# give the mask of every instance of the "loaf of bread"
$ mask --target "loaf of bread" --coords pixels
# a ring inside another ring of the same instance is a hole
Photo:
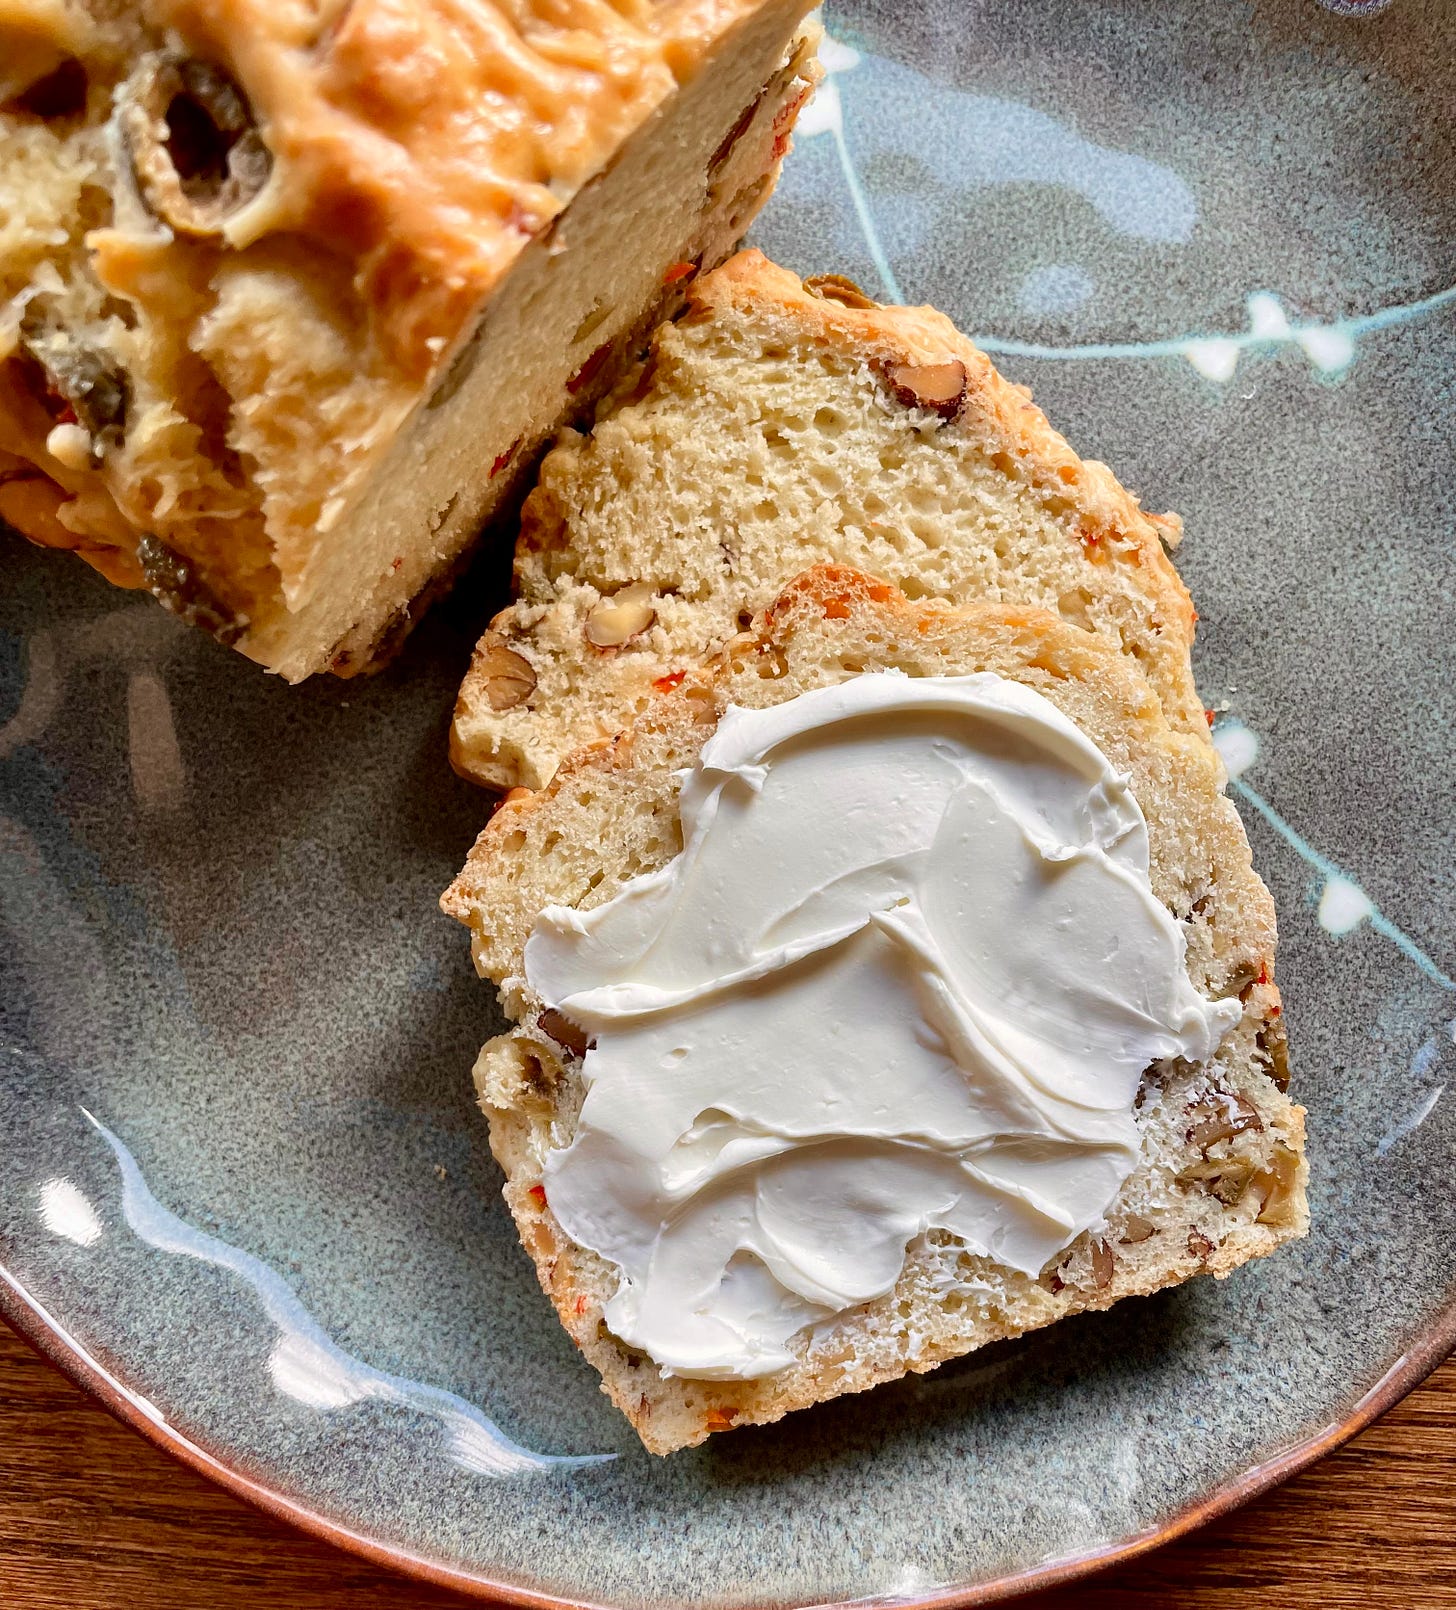
[[[287,679],[363,670],[401,637],[490,516],[532,469],[539,444],[601,393],[698,271],[725,256],[771,189],[791,125],[816,73],[807,0],[350,0],[19,0],[0,15],[0,516],[34,541],[75,551],[118,584],[141,588]]]
[[[1147,517],[1102,464],[1080,460],[1029,399],[936,310],[878,306],[838,278],[801,281],[749,250],[692,286],[685,316],[659,330],[646,363],[602,408],[591,434],[563,433],[526,502],[516,560],[517,599],[483,637],[457,703],[450,750],[457,770],[493,788],[540,787],[571,748],[614,732],[645,706],[653,690],[716,650],[793,575],[816,561],[850,564],[888,578],[914,598],[953,603],[977,599],[1037,605],[1104,635],[1143,665],[1175,729],[1206,743],[1206,725],[1188,663],[1195,614],[1166,550],[1180,534],[1176,516]]]
[[[663,1453],[700,1442],[715,1430],[773,1420],[808,1404],[931,1367],[990,1342],[1205,1273],[1223,1276],[1306,1229],[1303,1112],[1288,1101],[1284,1035],[1273,973],[1276,922],[1211,746],[1185,742],[1138,662],[1098,635],[1043,609],[989,602],[952,609],[909,600],[886,583],[846,570],[820,566],[800,577],[706,669],[689,669],[673,688],[644,700],[633,726],[568,758],[545,790],[508,799],[492,817],[442,906],[470,927],[477,970],[500,986],[514,1029],[483,1048],[475,1074],[511,1212],[558,1316],[650,1450]],[[757,1380],[702,1380],[669,1374],[612,1334],[602,1316],[618,1285],[618,1269],[564,1235],[542,1181],[547,1153],[570,1143],[583,1097],[583,1040],[526,983],[525,944],[545,907],[586,910],[602,906],[630,881],[665,866],[682,847],[677,798],[684,777],[729,704],[753,711],[886,667],[919,677],[990,671],[1042,694],[1126,775],[1147,822],[1152,891],[1182,927],[1189,980],[1202,996],[1241,1004],[1232,1027],[1208,1062],[1166,1061],[1148,1066],[1136,1104],[1141,1157],[1106,1214],[1105,1227],[1081,1235],[1033,1279],[938,1229],[913,1240],[893,1291],[798,1338],[791,1367]]]

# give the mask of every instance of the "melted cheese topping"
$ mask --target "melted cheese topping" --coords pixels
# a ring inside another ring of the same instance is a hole
[[[572,1142],[547,1156],[546,1199],[567,1235],[619,1267],[620,1286],[605,1310],[610,1329],[672,1374],[749,1379],[786,1368],[805,1329],[892,1290],[911,1241],[933,1226],[953,1231],[973,1249],[1033,1277],[1080,1233],[1098,1224],[1140,1155],[1132,1105],[1146,1066],[1162,1058],[1208,1059],[1241,1012],[1238,1002],[1208,1002],[1188,981],[1182,930],[1150,889],[1147,826],[1125,778],[1046,698],[991,674],[923,679],[874,672],[758,712],[730,708],[681,789],[682,854],[591,912],[550,907],[536,923],[524,954],[529,986],[593,1038],[582,1069],[587,1091]]]
[[[275,164],[269,184],[226,228],[230,245],[241,246],[272,232],[296,233],[357,263],[356,284],[376,318],[376,334],[398,370],[417,376],[429,369],[524,246],[697,66],[735,21],[758,9],[761,0],[516,0],[146,0],[148,22],[179,37],[195,55],[224,65],[245,91]]]

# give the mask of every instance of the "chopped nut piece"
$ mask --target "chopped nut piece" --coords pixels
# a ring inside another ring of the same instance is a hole
[[[546,1036],[578,1058],[585,1056],[589,1046],[588,1036],[583,1029],[553,1007],[540,1012],[536,1025]]]
[[[508,647],[499,633],[486,632],[476,653],[474,668],[483,679],[484,692],[493,712],[500,713],[514,708],[525,702],[535,690],[537,683],[536,675],[527,659]]]
[[[1213,1249],[1213,1242],[1205,1235],[1195,1227],[1189,1230],[1187,1243],[1189,1255],[1200,1260],[1206,1259]]]
[[[688,703],[692,711],[694,722],[699,725],[716,725],[719,717],[718,707],[711,688],[700,686],[688,688],[683,696]]]
[[[803,281],[804,289],[820,299],[833,301],[852,309],[861,310],[878,308],[881,304],[870,297],[852,280],[845,276],[830,273],[811,276]]]
[[[1249,1187],[1254,1173],[1253,1163],[1246,1160],[1236,1160],[1225,1166],[1224,1171],[1211,1180],[1209,1187],[1212,1194],[1226,1206],[1232,1206],[1241,1199]]]
[[[93,460],[93,445],[91,436],[81,425],[73,423],[61,423],[53,427],[46,439],[46,450],[58,463],[74,471],[82,471],[91,467]]]
[[[1254,1173],[1254,1163],[1249,1158],[1236,1157],[1205,1159],[1182,1170],[1177,1176],[1179,1184],[1185,1186],[1196,1186],[1208,1192],[1225,1205],[1232,1205],[1240,1200],[1250,1183]]]
[[[1284,1217],[1294,1197],[1300,1159],[1291,1149],[1280,1143],[1275,1146],[1274,1157],[1270,1168],[1255,1175],[1250,1183],[1252,1187],[1264,1197],[1255,1222],[1264,1223],[1277,1222]]]
[[[605,649],[621,646],[648,629],[656,619],[656,611],[648,601],[652,595],[652,589],[645,583],[634,583],[613,595],[601,599],[588,614],[584,629],[587,640],[596,647]]]
[[[1097,1289],[1104,1289],[1110,1284],[1114,1270],[1114,1256],[1106,1241],[1098,1239],[1091,1242],[1090,1253],[1091,1271],[1094,1284]]]
[[[1120,1239],[1121,1245],[1134,1245],[1144,1242],[1156,1233],[1156,1227],[1148,1220],[1136,1214],[1128,1214],[1125,1221],[1124,1233]]]
[[[143,201],[155,217],[183,235],[217,237],[227,219],[260,194],[270,175],[273,160],[254,123],[250,108],[236,84],[214,65],[169,51],[146,57],[120,94],[116,124]]]
[[[1196,1120],[1187,1133],[1188,1144],[1197,1146],[1205,1152],[1213,1145],[1248,1130],[1263,1131],[1263,1122],[1256,1108],[1242,1096],[1235,1094],[1217,1094],[1204,1099],[1191,1109],[1190,1115]]]
[[[964,399],[967,385],[967,372],[964,364],[957,359],[946,363],[930,364],[891,363],[886,366],[885,375],[897,399],[907,407],[923,407],[946,419],[954,417]]]
[[[1290,1081],[1287,1036],[1281,1024],[1268,1023],[1256,1034],[1256,1043],[1268,1060],[1271,1079],[1279,1090],[1287,1091]]]

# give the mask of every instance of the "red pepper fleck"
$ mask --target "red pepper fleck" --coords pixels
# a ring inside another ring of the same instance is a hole
[[[575,1301],[574,1310],[577,1315],[581,1315],[586,1312],[588,1304],[588,1300],[585,1294],[577,1296]]]
[[[566,388],[573,396],[583,389],[595,378],[606,362],[612,350],[612,342],[607,342],[595,350],[566,382]]]
[[[652,684],[654,690],[664,693],[668,692],[679,686],[686,676],[686,670],[678,670],[666,674],[654,680]]]
[[[693,261],[678,261],[669,266],[663,276],[663,284],[670,285],[696,274],[699,266]]]
[[[398,573],[404,562],[402,557],[396,557],[391,564],[391,573]]]
[[[493,478],[505,467],[515,453],[520,444],[520,438],[516,439],[508,448],[494,459],[490,470],[488,479]]]
[[[1215,721],[1215,712],[1211,709],[1205,708],[1204,713],[1207,724],[1212,727]]]
[[[805,88],[781,108],[775,118],[772,126],[775,134],[782,133],[790,126],[811,92],[810,88]]]
[[[546,1195],[544,1186],[539,1183],[530,1187],[527,1194],[539,1205],[544,1206],[546,1202]]]

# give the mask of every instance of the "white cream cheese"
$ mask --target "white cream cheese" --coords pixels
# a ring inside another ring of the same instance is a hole
[[[945,1227],[973,1248],[1031,1276],[1103,1215],[1139,1155],[1132,1105],[1144,1069],[1157,1058],[1208,1059],[1241,1010],[1200,996],[1187,978],[1182,931],[1151,891],[1146,823],[1126,783],[1091,742],[1042,695],[992,674],[920,679],[875,672],[756,712],[730,707],[681,788],[682,853],[588,914],[553,906],[538,919],[524,953],[528,984],[592,1038],[583,1069],[587,1092],[571,1144],[548,1154],[544,1177],[549,1203],[566,1234],[622,1271],[605,1317],[613,1332],[673,1374],[713,1379],[762,1377],[789,1365],[800,1332],[892,1289],[911,1241],[930,1227]]]

